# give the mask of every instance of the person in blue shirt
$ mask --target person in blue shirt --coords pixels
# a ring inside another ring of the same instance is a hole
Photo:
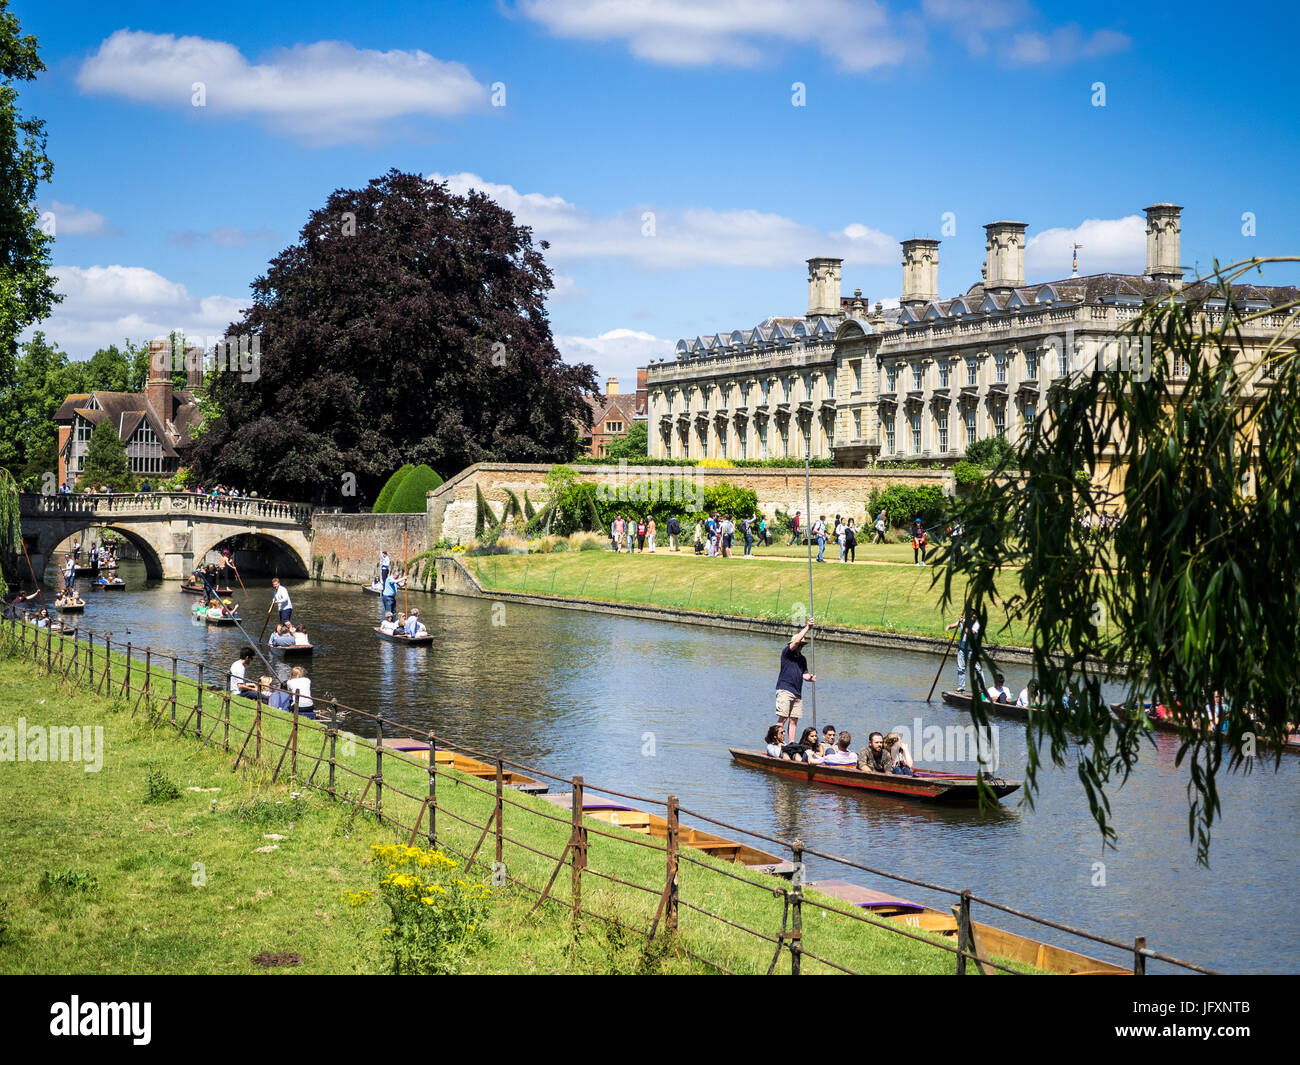
[[[406,621],[405,630],[407,636],[418,636],[427,634],[427,630],[424,625],[420,622],[418,609],[413,609]]]
[[[394,613],[396,608],[396,595],[397,587],[394,579],[390,573],[384,577],[381,593],[381,608],[384,613]]]

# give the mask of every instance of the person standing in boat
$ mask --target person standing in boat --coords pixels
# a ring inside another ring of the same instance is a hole
[[[75,591],[76,568],[76,564],[73,556],[70,553],[64,568],[65,586],[65,592],[71,593]]]
[[[281,583],[277,577],[272,579],[273,594],[273,607],[278,607],[280,621],[286,624],[291,620],[293,608],[289,592]]]
[[[381,588],[381,609],[387,614],[394,614],[396,610],[396,595],[397,587],[395,581],[390,572],[384,579]]]
[[[967,660],[978,637],[980,626],[973,610],[968,608],[964,618],[960,618],[947,626],[944,631],[959,630],[959,635],[956,651],[956,657],[958,692],[966,692]]]
[[[380,582],[381,588],[387,580],[391,566],[391,561],[390,557],[386,551],[381,550],[379,562],[380,574]]]
[[[787,743],[794,743],[798,720],[802,714],[802,687],[804,682],[815,683],[817,678],[808,671],[808,665],[802,649],[815,625],[811,616],[803,627],[782,651],[779,674],[776,689],[776,712],[783,734],[787,736]]]

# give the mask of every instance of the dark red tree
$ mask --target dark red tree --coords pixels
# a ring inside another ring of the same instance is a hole
[[[477,191],[461,197],[416,175],[393,170],[360,190],[336,190],[254,285],[254,304],[229,332],[260,341],[258,374],[231,372],[209,374],[209,393],[223,412],[195,444],[194,465],[201,480],[226,482],[282,498],[338,500],[353,473],[360,501],[372,500],[388,475],[402,463],[426,463],[448,478],[473,461],[564,462],[575,454],[576,425],[590,426],[584,393],[597,389],[591,365],[565,365],[554,346],[544,304],[552,276],[528,227],[516,225],[512,213]]]

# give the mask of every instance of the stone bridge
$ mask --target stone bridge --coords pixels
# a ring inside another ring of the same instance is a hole
[[[313,508],[306,504],[256,498],[221,498],[181,493],[130,494],[20,495],[20,512],[23,541],[39,580],[59,543],[96,526],[114,530],[138,547],[150,578],[183,579],[206,554],[233,537],[250,534],[271,542],[285,564],[286,576],[308,576],[310,571]]]

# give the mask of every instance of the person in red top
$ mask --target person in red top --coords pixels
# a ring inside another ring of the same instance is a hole
[[[788,546],[796,545],[799,541],[800,512],[796,511],[791,521],[792,535],[790,540]]]

